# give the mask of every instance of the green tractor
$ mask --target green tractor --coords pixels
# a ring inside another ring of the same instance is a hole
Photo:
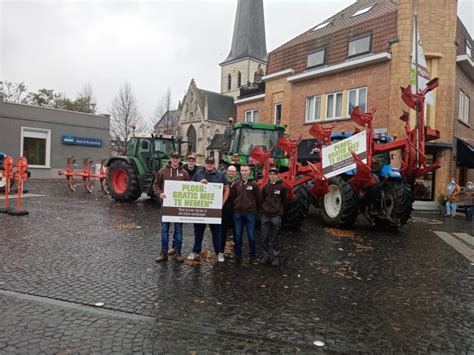
[[[152,183],[156,172],[168,163],[170,154],[177,150],[181,155],[181,144],[184,143],[181,139],[171,136],[156,136],[152,134],[147,136],[135,136],[131,137],[128,143],[126,156],[119,156],[110,158],[106,164],[108,170],[106,179],[110,195],[115,200],[121,202],[132,202],[139,198],[143,192],[147,192],[148,196],[153,197]]]
[[[263,152],[270,152],[266,156],[271,160],[271,164],[275,165],[279,170],[281,179],[285,182],[291,174],[295,174],[289,168],[289,160],[283,150],[277,146],[277,142],[281,137],[285,135],[285,126],[281,125],[258,123],[239,122],[231,126],[226,132],[227,142],[229,149],[220,166],[223,171],[230,163],[238,166],[245,164],[250,165],[253,176],[261,188],[266,183],[263,172],[264,166],[268,162],[267,169],[270,165],[270,161],[265,160],[265,162],[255,160],[252,156],[252,152],[254,148],[261,148]],[[297,173],[294,177],[299,183],[294,185],[289,184],[285,184],[291,191],[288,193],[292,196],[286,207],[284,217],[282,223],[286,228],[299,228],[308,214],[310,206],[309,194],[307,190],[310,186],[309,179],[304,180],[304,173]]]
[[[250,156],[254,148],[259,147],[266,151],[272,148],[270,155],[274,160],[276,166],[282,171],[288,170],[288,159],[286,159],[283,151],[276,146],[276,142],[285,132],[285,126],[272,124],[245,122],[239,122],[232,125],[226,132],[226,142],[228,149],[220,165],[220,170],[224,170],[229,165],[236,165],[237,167],[243,164],[253,167],[257,166],[255,161]],[[252,169],[253,174],[260,175]]]

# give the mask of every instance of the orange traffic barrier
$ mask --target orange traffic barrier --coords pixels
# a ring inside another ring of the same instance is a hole
[[[29,212],[21,209],[21,197],[23,190],[23,184],[27,179],[27,170],[28,166],[27,161],[25,157],[20,157],[17,162],[16,167],[16,172],[14,175],[15,180],[18,182],[18,187],[17,210],[9,210],[8,213],[9,215],[20,216],[28,215]]]
[[[13,179],[13,160],[10,156],[6,156],[3,161],[3,167],[2,174],[5,179],[6,184],[5,185],[5,206],[4,208],[0,208],[0,213],[8,213],[9,209],[9,201],[8,196],[10,188],[10,180]]]

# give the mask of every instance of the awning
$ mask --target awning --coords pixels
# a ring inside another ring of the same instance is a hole
[[[456,162],[458,166],[466,167],[470,168],[474,168],[474,139],[467,139],[461,138],[463,139],[457,138],[457,145]]]

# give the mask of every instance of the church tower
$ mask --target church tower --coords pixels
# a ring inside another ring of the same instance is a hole
[[[221,93],[236,98],[240,95],[240,87],[248,85],[255,82],[265,73],[267,57],[263,2],[263,0],[238,0],[231,50],[227,58],[220,64],[221,68]]]

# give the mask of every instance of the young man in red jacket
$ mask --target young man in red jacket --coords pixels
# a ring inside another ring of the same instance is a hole
[[[287,202],[287,190],[280,180],[279,180],[277,168],[271,168],[269,171],[269,181],[263,188],[262,192],[263,198],[262,208],[263,212],[261,219],[261,229],[263,241],[263,255],[259,262],[262,264],[270,264],[276,267],[280,265],[280,257],[281,245],[280,236],[281,220],[284,212],[284,208]]]
[[[164,192],[164,182],[167,180],[189,181],[188,173],[184,170],[181,162],[179,153],[174,152],[170,155],[170,159],[169,163],[157,172],[153,187],[154,194],[162,200],[166,198],[166,194]],[[162,249],[160,254],[156,259],[157,263],[168,260],[169,234],[170,222],[161,222],[162,233],[161,238]],[[182,242],[183,235],[182,231],[183,223],[174,223],[175,233],[174,231],[175,253],[175,260],[179,263],[185,261],[181,254]],[[161,214],[160,218],[162,218],[162,214]]]
[[[234,223],[235,227],[234,246],[234,255],[229,261],[234,264],[242,261],[242,243],[244,226],[247,231],[250,253],[250,264],[258,264],[258,260],[256,260],[256,251],[255,230],[257,217],[257,213],[261,206],[262,200],[262,194],[257,182],[249,178],[250,174],[250,167],[247,165],[241,165],[240,170],[241,179],[232,186],[231,193],[231,197],[233,202],[234,212]]]

